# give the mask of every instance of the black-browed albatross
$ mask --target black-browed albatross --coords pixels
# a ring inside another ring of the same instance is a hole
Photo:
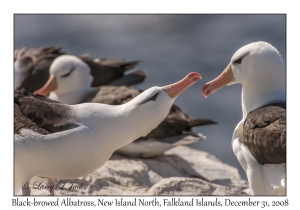
[[[58,57],[62,55],[68,55],[59,48],[51,46],[52,47],[30,48],[28,49],[24,47],[20,49],[16,49],[14,52],[14,86],[15,90],[22,87],[28,91],[33,92],[41,88],[46,82],[49,77],[49,69],[53,61]],[[98,59],[100,58],[91,59],[87,53],[78,57],[90,67],[91,71],[92,81],[91,86],[96,87],[109,84],[116,85],[124,85],[131,86],[143,82],[146,77],[146,70],[136,70],[126,74],[126,72],[134,68],[140,61],[126,61],[123,59],[116,60]]]
[[[99,87],[91,87],[90,67],[75,56],[67,55],[62,55],[53,61],[50,68],[49,79],[43,87],[35,92],[35,93],[47,96],[49,93],[49,98],[55,100],[68,104],[76,104],[88,102],[109,104],[112,105],[119,105],[127,102],[139,95],[142,91],[136,89],[132,87],[107,85]],[[179,145],[185,145],[194,143],[200,140],[205,139],[204,135],[192,131],[192,127],[217,123],[209,119],[194,118],[183,111],[177,106],[173,104],[167,117],[158,126],[145,137],[139,139],[115,151],[118,153],[136,157],[143,157],[145,158],[152,157],[163,154],[167,150]]]
[[[120,105],[110,105],[95,103],[86,103],[75,105],[68,105],[54,101],[43,96],[33,94],[28,92],[23,89],[15,91],[14,104],[15,102],[14,129],[14,152],[15,158],[14,169],[15,193],[22,189],[22,195],[30,195],[30,188],[23,184],[29,182],[34,176],[47,177],[53,185],[53,179],[68,179],[83,176],[93,172],[107,161],[115,150],[133,141],[141,136],[145,136],[159,124],[167,115],[176,97],[201,78],[200,74],[193,72],[178,82],[173,84],[162,87],[153,87],[148,89],[127,103]]]
[[[249,44],[241,48],[233,55],[229,64],[223,72],[215,79],[207,83],[203,86],[202,93],[206,97],[226,85],[230,85],[236,83],[242,83],[242,103],[243,119],[239,122],[234,131],[232,139],[232,147],[234,153],[247,175],[249,183],[254,195],[286,195],[286,109],[285,68],[281,57],[277,49],[268,43],[259,41]]]

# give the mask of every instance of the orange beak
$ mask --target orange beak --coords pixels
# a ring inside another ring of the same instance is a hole
[[[207,98],[207,96],[213,93],[217,90],[225,86],[226,85],[230,84],[230,83],[235,81],[233,77],[233,74],[230,63],[225,69],[218,77],[211,81],[207,83],[203,86],[202,91],[203,96]]]
[[[33,93],[36,94],[43,95],[45,96],[49,94],[49,93],[57,88],[57,84],[55,76],[51,74],[48,80],[44,86],[38,90]]]
[[[179,81],[173,84],[162,87],[163,90],[167,92],[167,93],[170,97],[175,98],[183,92],[189,87],[195,83],[200,79],[202,79],[202,78],[200,74],[196,72],[191,72],[193,73],[189,73],[186,77]]]

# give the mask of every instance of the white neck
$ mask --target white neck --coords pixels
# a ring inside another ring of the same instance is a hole
[[[243,88],[242,93],[242,99],[243,117],[245,118],[248,113],[260,107],[268,104],[272,102],[281,101],[286,101],[286,86],[285,81],[286,75],[285,67],[282,59],[278,51],[274,47],[267,43],[263,42],[257,42],[245,46],[239,49],[234,55],[232,59],[232,62],[243,54],[245,55],[241,64],[239,65],[235,64],[233,69],[235,75],[235,79],[242,84]]]
[[[79,90],[74,89],[74,91],[71,90],[65,93],[58,93],[54,91],[50,92],[49,97],[50,99],[54,100],[67,104],[71,105],[79,103],[88,93],[95,90],[95,88],[87,87],[86,88]]]
[[[250,112],[258,108],[271,102],[280,101],[286,101],[285,84],[282,84],[278,83],[276,84],[277,88],[276,89],[273,85],[273,88],[268,88],[266,83],[266,87],[263,87],[258,85],[256,86],[254,85],[250,88],[246,86],[243,86],[242,93],[242,100],[243,118],[245,118],[249,112]]]

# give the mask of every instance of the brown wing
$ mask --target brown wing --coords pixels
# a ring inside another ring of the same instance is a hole
[[[132,86],[138,84],[142,82],[146,79],[146,75],[147,75],[145,70],[136,70],[134,71],[129,73],[118,79],[116,79],[109,83],[109,85],[121,86],[125,85],[126,86]]]
[[[135,67],[140,61],[133,61],[127,62],[124,60],[117,60],[95,59],[90,59],[87,55],[83,55],[78,57],[88,64],[91,69],[91,75],[92,75],[94,79],[92,83],[92,87],[96,87],[104,85],[108,85],[109,83],[113,81],[121,78],[125,75],[124,73],[129,70]],[[143,77],[144,79],[144,75],[142,75]],[[121,84],[124,85],[126,84]]]
[[[98,103],[102,103],[112,105],[118,105],[123,104],[129,101],[141,93],[142,91],[131,87],[123,86],[118,86],[106,85],[100,87],[98,92],[91,102]]]
[[[18,105],[19,104],[14,103],[14,133],[17,134],[18,134],[20,129],[23,128],[30,129],[35,131],[41,134],[46,135],[50,133],[50,132],[40,127],[34,122],[22,114]]]
[[[179,107],[175,104],[173,104],[170,110],[170,111],[164,121],[163,121],[153,130],[145,137],[148,138],[163,138],[171,136],[180,135],[188,132],[188,133],[192,135],[193,133],[191,129],[196,126],[200,126],[212,124],[217,124],[217,122],[215,122],[209,119],[201,118],[195,118],[191,116],[185,112]],[[198,134],[194,133],[195,136],[198,136]]]
[[[73,118],[73,114],[69,106],[63,104],[43,96],[33,94],[28,92],[24,89],[14,91],[14,133],[19,133],[20,128],[28,128],[36,131],[44,135],[61,131],[74,128],[79,126]]]
[[[275,164],[286,163],[286,113],[285,104],[280,104],[262,107],[253,111],[249,113],[245,120],[243,129],[244,135],[243,143],[247,146],[249,150],[255,158],[260,164]]]

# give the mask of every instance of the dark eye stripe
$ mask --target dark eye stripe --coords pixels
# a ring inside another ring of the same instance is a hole
[[[233,62],[236,63],[241,64],[243,59],[244,59],[245,56],[249,54],[249,52],[247,52],[247,53],[243,55],[243,56]]]
[[[66,77],[70,75],[75,69],[75,67],[73,67],[69,72],[63,75],[60,76],[62,77]]]
[[[150,98],[141,103],[140,104],[140,105],[146,103],[150,101],[155,101],[157,97],[158,93],[158,92]]]
[[[242,60],[241,58],[237,60],[236,59],[235,63],[241,64]]]
[[[150,98],[150,100],[155,101],[158,93],[155,94],[155,95]]]

